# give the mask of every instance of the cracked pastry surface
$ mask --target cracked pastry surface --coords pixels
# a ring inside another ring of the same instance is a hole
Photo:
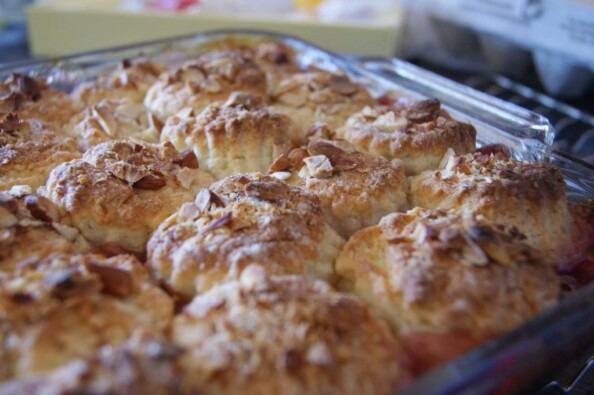
[[[118,64],[115,69],[100,75],[91,82],[80,84],[74,91],[72,95],[75,100],[85,103],[86,106],[93,106],[104,100],[119,100],[124,99],[132,103],[141,104],[147,91],[151,85],[156,82],[158,78],[165,70],[165,66],[156,62],[145,60],[133,62],[125,60]]]
[[[410,201],[412,205],[429,208],[452,209],[481,214],[488,220],[510,226],[514,226],[527,237],[527,242],[536,248],[544,251],[560,259],[565,255],[571,233],[571,217],[569,212],[563,176],[559,169],[547,163],[535,163],[521,162],[509,158],[503,153],[487,154],[479,152],[456,157],[450,151],[443,159],[440,169],[433,171],[426,171],[411,179]]]
[[[48,374],[17,380],[9,381],[0,385],[0,395],[20,394],[25,395],[42,395],[46,394],[59,395],[85,394],[106,395],[179,395],[183,394],[179,381],[180,373],[175,363],[183,351],[171,343],[146,333],[138,332],[129,341],[117,346],[104,346],[94,355],[82,359],[78,359]]]
[[[1,328],[0,357],[3,357],[4,378],[21,378],[48,371],[63,365],[75,358],[85,357],[95,352],[103,345],[116,345],[125,341],[136,330],[143,329],[160,333],[168,326],[173,315],[173,302],[160,288],[151,284],[145,268],[136,258],[128,255],[120,255],[110,258],[89,254],[76,255],[56,254],[49,257],[22,265],[14,273],[0,275],[0,316]]]
[[[46,184],[44,194],[65,212],[67,220],[75,227],[92,243],[99,246],[112,245],[128,251],[140,253],[144,251],[146,242],[152,232],[165,218],[176,210],[182,203],[193,199],[196,191],[212,182],[212,176],[199,168],[198,160],[191,151],[179,152],[170,144],[153,145],[128,141],[112,141],[97,145],[85,153],[82,159],[64,163],[53,170]]]
[[[367,107],[350,117],[344,126],[336,131],[336,136],[346,140],[362,151],[392,159],[396,158],[402,160],[408,174],[417,174],[424,170],[437,168],[441,159],[448,149],[453,149],[456,154],[466,154],[475,150],[476,138],[476,131],[472,125],[457,121],[451,117],[447,111],[441,108],[440,102],[435,99],[431,99],[410,103],[398,102],[391,106],[383,106]]]
[[[71,124],[68,128],[68,132],[76,139],[79,147],[84,151],[102,142],[113,140],[128,139],[153,143],[159,143],[162,124],[156,117],[148,112],[142,103],[136,103],[127,98],[109,99],[102,100],[87,108],[72,119]]]
[[[261,265],[251,265],[243,271],[239,280],[220,285],[197,297],[175,318],[172,330],[173,341],[187,350],[182,359],[182,365],[190,386],[195,386],[210,394],[218,395],[242,393],[247,395],[286,394],[388,394],[408,383],[408,373],[400,346],[384,323],[373,317],[367,308],[355,297],[333,291],[324,281],[309,280],[300,276],[269,276]]]
[[[333,262],[344,241],[324,220],[318,199],[312,194],[294,186],[290,186],[274,178],[257,174],[243,174],[225,178],[198,193],[194,202],[184,204],[177,212],[162,223],[152,236],[147,247],[147,262],[154,275],[177,293],[186,298],[205,291],[218,282],[236,279],[244,267],[255,262],[261,262],[270,273],[299,274],[331,280],[333,273]]]
[[[162,121],[187,107],[192,108],[197,114],[214,101],[226,100],[232,92],[239,91],[258,96],[266,96],[266,76],[259,66],[248,56],[239,51],[214,51],[201,54],[194,60],[187,62],[175,71],[163,74],[149,89],[144,100],[146,107]]]
[[[8,190],[0,191],[0,272],[12,272],[19,265],[31,260],[37,260],[48,256],[54,253],[68,253],[83,252],[88,250],[89,246],[76,229],[62,223],[62,214],[52,202],[41,196],[34,194],[31,188],[27,186],[16,186]]]
[[[41,122],[53,131],[58,133],[80,109],[75,102],[65,93],[50,87],[44,81],[21,74],[14,73],[1,83],[0,81],[0,117],[7,114],[12,113],[18,114],[19,118],[28,121],[34,121]]]
[[[29,185],[35,189],[44,184],[50,171],[59,164],[80,157],[80,153],[74,140],[54,133],[49,130],[39,122],[25,120],[15,113],[0,114],[0,190],[7,189],[16,185]]]
[[[272,92],[273,109],[290,117],[300,128],[304,134],[317,122],[326,123],[330,129],[335,129],[343,125],[349,116],[368,106],[373,105],[374,101],[366,90],[343,75],[333,74],[325,71],[313,70],[294,74],[282,80]]]
[[[203,167],[209,171],[217,178],[245,172],[264,172],[276,157],[299,143],[300,133],[290,119],[284,115],[272,113],[264,106],[261,99],[242,93],[233,93],[226,102],[211,104],[199,115],[189,108],[168,119],[162,131],[161,140],[171,142],[178,150],[189,149],[193,150]]]
[[[300,186],[313,193],[320,199],[325,218],[332,227],[342,236],[347,238],[361,228],[375,224],[385,215],[392,212],[408,209],[407,194],[408,184],[402,164],[398,161],[392,161],[355,151],[348,143],[319,139],[312,139],[305,149],[299,148],[278,158],[270,168],[272,176],[283,179],[292,184]]]
[[[464,215],[455,212],[416,208],[406,213],[391,214],[383,218],[379,224],[357,232],[346,244],[337,260],[336,267],[342,286],[360,296],[381,316],[388,320],[407,346],[421,370],[447,360],[488,339],[512,329],[558,301],[561,282],[551,266],[547,264],[543,255],[526,244],[523,237],[516,229],[493,225],[478,216]]]

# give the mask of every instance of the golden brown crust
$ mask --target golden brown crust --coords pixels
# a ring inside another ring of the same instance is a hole
[[[3,82],[0,82],[0,117],[9,113],[16,113],[22,119],[29,121],[34,120],[42,123],[57,132],[61,131],[62,127],[67,124],[72,117],[80,110],[76,104],[66,93],[49,87],[44,81],[21,74],[13,74]]]
[[[385,106],[367,107],[360,112],[350,117],[345,126],[336,131],[337,137],[347,140],[360,150],[389,159],[397,158],[403,160],[407,174],[417,174],[424,170],[437,168],[441,159],[448,149],[453,149],[456,154],[463,154],[475,151],[476,131],[472,125],[456,121],[440,105],[439,101],[434,99],[410,103],[398,103],[389,107]]]
[[[239,51],[214,51],[201,54],[194,60],[188,62],[173,72],[163,74],[159,80],[148,90],[144,102],[148,109],[163,121],[188,106],[198,113],[209,104],[215,101],[225,100],[233,91],[240,91],[258,96],[266,96],[266,78],[264,73],[252,59]]]
[[[145,328],[158,333],[167,327],[173,315],[173,303],[165,293],[150,283],[146,270],[141,263],[131,256],[122,255],[107,259],[97,255],[71,255],[57,254],[44,259],[21,265],[14,273],[0,277],[0,317],[5,326],[5,337],[10,340],[1,345],[10,357],[11,367],[9,377],[22,377],[56,368],[75,358],[87,356],[106,344],[116,345],[124,341],[137,329]]]
[[[100,144],[86,152],[82,160],[76,160],[60,165],[52,171],[45,188],[46,196],[62,209],[73,226],[77,227],[88,240],[96,245],[115,244],[129,251],[142,253],[149,236],[159,223],[178,208],[184,202],[192,200],[196,191],[212,181],[211,176],[198,168],[198,162],[191,152],[179,152],[169,144],[155,145],[125,141],[113,141]]]
[[[525,243],[522,236],[517,230],[491,225],[481,217],[460,215],[454,212],[429,210],[417,208],[404,214],[392,214],[383,218],[379,224],[357,232],[346,244],[337,260],[336,269],[342,280],[342,285],[364,299],[382,316],[386,318],[401,336],[432,334],[445,335],[458,332],[474,340],[473,344],[516,327],[559,299],[560,279],[543,257]],[[428,350],[415,350],[420,354]]]
[[[286,178],[287,182],[298,185],[315,194],[320,200],[325,217],[330,225],[345,238],[361,228],[375,224],[385,215],[391,212],[404,210],[408,208],[407,195],[408,184],[403,167],[399,161],[390,161],[356,151],[347,143],[322,139],[313,139],[309,143],[302,159],[293,164],[288,155],[277,158],[271,169],[273,177]]]
[[[195,386],[208,393],[220,395],[241,393],[246,395],[289,394],[389,394],[407,383],[408,375],[400,347],[383,322],[378,321],[359,300],[351,296],[332,291],[323,281],[311,281],[299,276],[268,276],[263,266],[253,265],[244,270],[239,280],[221,285],[194,299],[174,321],[172,335],[173,341],[188,350],[181,360],[190,386]]]
[[[162,124],[155,116],[147,112],[144,106],[140,103],[134,103],[129,98],[102,100],[87,108],[73,119],[68,129],[68,133],[72,134],[76,139],[80,148],[85,151],[93,146],[106,141],[112,140],[129,139],[155,143],[159,142]]]
[[[176,366],[176,362],[182,350],[170,343],[143,333],[137,334],[130,341],[117,347],[107,346],[101,348],[97,354],[84,359],[76,360],[48,374],[24,379],[10,381],[0,385],[0,395],[20,394],[25,395],[41,395],[45,394],[60,395],[85,394],[104,395],[182,395],[181,386],[179,382],[180,373]]]
[[[412,205],[429,208],[452,209],[480,214],[489,220],[509,226],[514,226],[526,235],[528,242],[536,248],[558,257],[569,243],[571,217],[568,210],[565,185],[561,171],[550,164],[521,162],[509,158],[503,154],[484,154],[479,152],[456,157],[451,152],[444,158],[440,170],[425,172],[411,179],[411,189],[409,198]]]
[[[53,253],[67,253],[82,252],[88,250],[88,246],[77,230],[62,223],[62,214],[52,202],[41,196],[35,195],[29,186],[18,186],[6,191],[0,191],[0,272],[12,272],[19,264],[31,260],[37,260],[48,256]]]
[[[104,100],[118,100],[125,99],[133,103],[142,103],[146,92],[153,83],[156,82],[160,74],[165,71],[164,65],[151,61],[144,60],[133,62],[124,59],[114,70],[98,76],[97,79],[89,83],[83,83],[76,88],[72,95],[75,100],[85,103],[88,106],[93,106]]]
[[[277,156],[299,142],[300,134],[296,127],[289,118],[283,115],[271,113],[263,104],[261,99],[250,95],[235,92],[225,103],[210,104],[200,115],[189,108],[168,119],[163,129],[161,140],[171,142],[178,150],[192,149],[200,161],[202,166],[218,178],[242,172],[264,172]]]
[[[261,262],[269,272],[299,274],[330,279],[333,273],[333,262],[344,241],[324,222],[317,197],[296,187],[289,186],[273,178],[255,174],[232,176],[212,185],[209,190],[203,190],[197,196],[194,203],[186,203],[173,215],[161,224],[148,243],[148,263],[156,277],[163,281],[172,289],[186,297],[205,291],[218,282],[236,278],[244,267],[255,262]]]
[[[0,115],[0,189],[7,189],[16,185],[29,185],[35,189],[44,184],[50,171],[59,164],[80,157],[80,153],[73,139],[58,135],[46,129],[41,123],[34,121],[25,121],[15,113]]]
[[[313,70],[292,75],[282,80],[272,92],[273,109],[290,117],[301,129],[304,134],[317,122],[327,123],[331,130],[342,126],[349,116],[374,103],[368,92],[361,86],[351,81],[344,75],[330,73],[325,71]]]

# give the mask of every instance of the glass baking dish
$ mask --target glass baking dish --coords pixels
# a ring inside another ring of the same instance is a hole
[[[140,57],[153,59],[173,66],[180,63],[220,40],[254,41],[266,38],[280,41],[293,48],[302,66],[314,66],[333,71],[342,71],[367,87],[376,97],[391,92],[401,95],[415,97],[436,97],[456,117],[472,123],[477,128],[479,145],[503,144],[515,158],[530,161],[551,161],[563,170],[571,200],[576,201],[594,198],[594,168],[551,150],[555,131],[546,118],[516,106],[451,81],[403,61],[382,59],[352,60],[326,51],[294,37],[268,32],[234,30],[211,32],[86,53],[50,60],[0,66],[0,78],[15,72],[46,78],[50,85],[68,91],[81,82],[90,80],[100,73],[116,67],[122,60]],[[594,283],[569,294],[555,308],[547,310],[534,319],[512,332],[480,346],[466,354],[420,377],[400,393],[407,394],[471,394],[520,393],[539,384],[538,380],[560,368],[594,342]]]

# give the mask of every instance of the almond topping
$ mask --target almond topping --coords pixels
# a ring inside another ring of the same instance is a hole
[[[304,159],[304,162],[307,168],[310,175],[317,178],[326,178],[332,176],[333,171],[333,167],[329,159],[324,155],[315,155]]]
[[[211,202],[211,192],[207,189],[201,189],[196,196],[195,201],[195,206],[202,212],[204,212],[208,210],[210,206]]]
[[[410,111],[407,115],[408,120],[414,123],[424,123],[432,121],[436,119],[439,113],[440,108],[440,104],[439,100],[435,99],[429,99],[427,100],[419,101],[412,106]]]
[[[276,201],[285,197],[286,197],[288,190],[286,186],[281,183],[266,182],[260,181],[253,181],[245,185],[244,190],[248,196],[253,197],[264,200],[271,201]]]
[[[231,212],[227,212],[220,217],[212,221],[206,225],[203,229],[201,233],[207,233],[211,231],[224,226],[230,223],[232,218],[232,216]]]
[[[199,169],[199,163],[197,158],[193,150],[188,148],[188,149],[183,150],[173,162],[174,163],[182,167],[185,167],[193,169]]]
[[[91,262],[86,265],[89,271],[99,276],[101,282],[103,286],[102,291],[106,294],[118,297],[124,297],[129,296],[132,292],[134,287],[132,276],[130,272],[111,266]]]
[[[25,205],[31,214],[34,218],[47,223],[50,223],[58,220],[59,216],[57,208],[45,197],[32,195],[27,195],[24,200]]]
[[[267,172],[271,173],[283,171],[290,169],[292,166],[291,162],[286,154],[281,154],[281,155],[277,157],[269,167]]]
[[[287,157],[290,162],[292,167],[296,169],[300,169],[303,165],[303,161],[308,155],[307,151],[305,149],[301,148],[295,148],[288,153]]]
[[[358,87],[345,76],[332,76],[329,81],[329,87],[335,92],[346,96],[350,96],[357,92]]]
[[[149,173],[141,178],[137,181],[133,183],[133,187],[138,189],[147,190],[158,190],[162,188],[166,185],[166,180],[162,175],[153,173]]]

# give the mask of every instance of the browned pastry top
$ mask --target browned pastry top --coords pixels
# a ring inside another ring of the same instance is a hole
[[[210,288],[217,282],[237,277],[243,268],[251,263],[260,262],[272,273],[291,273],[316,276],[327,279],[331,278],[333,270],[332,264],[342,244],[342,240],[324,221],[318,199],[313,195],[297,187],[290,186],[274,178],[255,174],[231,176],[200,192],[193,203],[184,204],[176,213],[161,224],[148,243],[148,262],[157,277],[166,281],[173,289],[187,297]]]
[[[110,141],[96,146],[87,151],[81,160],[76,160],[59,165],[52,172],[45,187],[45,192],[49,198],[65,211],[72,224],[79,229],[88,240],[96,244],[115,243],[130,251],[142,252],[147,239],[157,225],[184,202],[192,200],[195,192],[212,181],[211,176],[200,169],[197,159],[191,151],[179,152],[170,144],[153,145],[126,141]]]
[[[8,189],[15,185],[25,184],[35,188],[43,184],[52,168],[63,162],[81,157],[74,140],[57,134],[50,131],[40,122],[33,120],[27,121],[15,112],[4,115],[0,114],[0,189]]]
[[[240,91],[260,96],[266,95],[266,78],[264,73],[256,63],[248,56],[239,51],[214,51],[201,54],[194,60],[189,61],[174,71],[165,73],[160,78],[148,91],[144,101],[147,107],[163,121],[168,117],[188,106],[199,112],[210,103],[217,100],[225,100],[233,91]]]
[[[343,394],[388,394],[407,383],[408,375],[400,347],[383,322],[377,320],[359,300],[352,296],[335,292],[325,282],[308,280],[299,276],[268,276],[263,266],[253,265],[244,270],[239,280],[221,285],[194,299],[175,320],[172,332],[173,341],[188,350],[182,361],[184,369],[189,375],[188,379],[204,391],[220,394],[277,394],[282,392],[292,394],[306,393]]]
[[[91,354],[104,344],[115,345],[123,341],[137,329],[145,328],[159,333],[167,327],[173,315],[173,303],[165,293],[150,283],[146,270],[140,262],[130,255],[121,255],[110,258],[88,254],[79,255],[65,254],[55,254],[39,260],[32,260],[23,263],[11,274],[0,275],[0,319],[5,329],[4,342],[0,343],[0,354],[8,355],[8,360],[2,361],[9,365],[8,377],[23,377],[53,369],[73,359]]]
[[[36,120],[45,123],[55,131],[60,131],[63,126],[67,124],[71,117],[80,110],[77,104],[65,93],[50,87],[43,80],[20,74],[13,74],[4,81],[0,83],[0,116],[13,112],[18,114],[21,119],[28,120]]]
[[[76,229],[66,225],[62,221],[63,214],[50,200],[35,194],[29,186],[16,186],[8,190],[0,191],[0,272],[11,272],[21,263],[30,260],[40,259],[56,252],[67,253],[81,252],[88,249],[88,245]]]
[[[349,240],[337,262],[337,272],[346,278],[347,284],[385,315],[400,332],[446,332],[456,329],[463,329],[486,336],[502,333],[516,326],[557,301],[560,289],[559,278],[543,256],[524,242],[525,238],[515,229],[491,224],[476,216],[460,214],[452,211],[437,211],[417,208],[406,213],[391,214],[383,218],[379,225],[362,230]]]
[[[366,107],[360,112],[350,117],[345,126],[337,131],[337,136],[343,138],[362,150],[391,159],[396,158],[402,159],[407,167],[407,173],[415,174],[423,170],[437,167],[441,158],[448,149],[452,148],[456,154],[464,154],[475,150],[476,131],[473,126],[453,119],[448,112],[444,110],[438,100],[433,99],[409,103],[398,102],[391,106]]]
[[[348,237],[357,230],[365,226],[376,224],[383,215],[408,208],[407,196],[406,196],[408,184],[402,164],[397,160],[389,161],[383,158],[356,151],[346,142],[315,138],[310,140],[306,148],[299,148],[281,156],[270,166],[269,170],[273,176],[303,187],[319,197],[327,220],[343,237]]]
[[[91,82],[82,84],[77,87],[73,93],[73,98],[91,106],[105,99],[121,99],[125,98],[133,102],[139,102],[141,103],[147,90],[158,78],[165,70],[164,65],[148,60],[133,61],[124,60],[118,64],[116,68],[107,73],[100,74],[96,79]]]

